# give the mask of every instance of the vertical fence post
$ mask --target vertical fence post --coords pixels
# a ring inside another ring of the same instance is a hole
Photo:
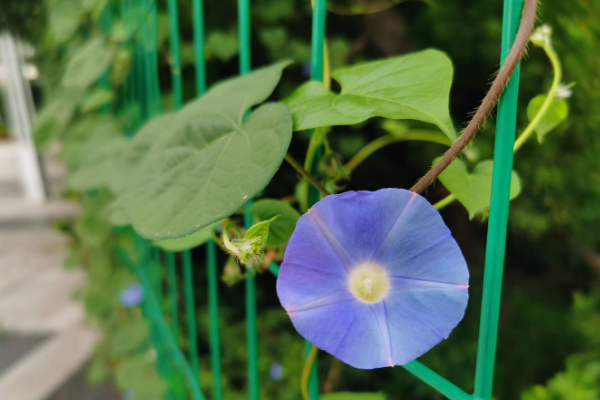
[[[327,0],[314,0],[313,6],[312,27],[311,54],[311,80],[323,81],[324,75],[324,66],[325,32],[327,8]],[[318,360],[316,359],[312,367],[309,379],[309,385],[308,389],[310,400],[319,400]],[[313,205],[320,199],[320,193],[313,186],[309,186],[309,207]],[[314,174],[321,157],[321,149],[318,149],[310,172]],[[312,344],[307,341],[305,348],[305,355],[307,358],[311,350]]]
[[[259,394],[258,353],[258,348],[256,314],[256,290],[254,277],[248,274],[246,281],[246,301],[247,335],[247,358],[248,380],[248,390],[250,400],[259,400]],[[249,73],[251,68],[250,27],[250,5],[249,0],[238,0],[238,22],[240,49],[239,60],[240,74],[243,75]],[[245,207],[244,216],[245,228],[252,226],[252,215],[248,212],[252,202],[251,200]]]
[[[223,400],[221,370],[220,347],[219,312],[217,263],[215,241],[209,240],[206,245],[206,257],[208,289],[209,327],[210,356],[211,368],[213,379],[213,400]],[[195,57],[196,86],[197,96],[202,96],[206,91],[206,68],[204,36],[204,9],[202,0],[193,0],[192,4]]]
[[[475,380],[475,397],[485,400],[491,399],[494,373],[494,368],[501,295],[502,277],[509,206],[509,199],[513,158],[513,148],[515,136],[519,78],[520,67],[518,66],[499,102],[498,109],[497,129],[495,142],[493,175],[489,223],[486,249],[484,283]],[[501,55],[502,65],[508,54],[516,36],[521,15],[523,0],[505,0],[504,4]]]

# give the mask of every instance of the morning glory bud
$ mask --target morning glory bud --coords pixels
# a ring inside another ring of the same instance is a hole
[[[384,189],[375,192],[359,191],[327,196],[300,218],[288,244],[277,282],[277,293],[295,328],[305,339],[344,362],[357,368],[368,369],[405,364],[416,359],[448,336],[463,317],[467,305],[469,272],[464,258],[459,247],[436,209],[420,195],[401,189]]]
[[[247,230],[244,238],[230,240],[226,230],[223,234],[223,243],[228,252],[232,255],[237,258],[240,264],[251,270],[260,270],[264,262],[270,223],[279,217],[276,216],[268,220],[257,223]]]
[[[565,99],[570,98],[572,94],[572,90],[571,89],[572,85],[566,85],[562,83],[560,83],[557,88],[556,91],[556,98],[561,99]]]
[[[547,46],[551,46],[551,41],[552,29],[549,25],[545,24],[535,29],[530,38],[531,41],[534,45],[542,47]]]

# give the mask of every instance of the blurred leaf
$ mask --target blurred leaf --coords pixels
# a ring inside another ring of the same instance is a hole
[[[152,361],[148,360],[147,356],[143,354],[139,354],[125,359],[119,366],[116,375],[117,386],[121,389],[133,389],[136,397],[141,399],[156,400],[162,399],[162,395],[167,389],[167,385],[158,375]]]
[[[174,239],[168,239],[154,242],[155,245],[166,251],[180,251],[192,249],[205,243],[214,237],[215,231],[220,227],[222,222],[218,221],[198,230],[190,235]]]
[[[113,23],[112,29],[110,33],[110,40],[117,43],[122,43],[128,40],[130,36],[129,32],[125,25],[125,24],[122,20],[118,20]]]
[[[535,128],[539,143],[543,142],[545,135],[551,131],[568,117],[569,108],[565,99],[553,98],[549,106],[544,114]],[[527,110],[527,114],[530,123],[539,111],[547,97],[544,93],[533,98],[529,103]]]
[[[486,160],[477,164],[472,173],[468,173],[465,163],[461,159],[456,159],[440,174],[439,179],[444,185],[468,210],[470,219],[473,219],[477,213],[489,209],[491,198],[493,160]],[[518,176],[513,170],[511,183],[510,200],[518,196],[521,190],[521,184]],[[434,159],[434,165],[438,162],[440,158]]]
[[[35,143],[38,150],[42,150],[48,146],[53,140],[61,136],[65,128],[69,123],[73,117],[81,97],[82,93],[77,89],[63,89],[56,92],[44,105],[33,125],[33,134]]]
[[[156,240],[186,236],[211,223],[230,215],[236,211],[267,185],[283,160],[291,139],[291,115],[284,104],[270,103],[257,108],[244,122],[244,115],[252,106],[262,103],[274,90],[288,61],[267,67],[258,69],[247,75],[228,80],[215,86],[201,98],[192,102],[174,116],[170,126],[157,140],[132,177],[125,192],[118,200],[117,206],[122,207],[140,235]]]
[[[293,0],[258,0],[253,6],[253,11],[265,22],[275,23],[291,17],[298,12],[296,5]]]
[[[338,392],[334,393],[330,393],[319,397],[323,400],[386,400],[386,396],[380,392],[368,393],[346,392]]]
[[[238,42],[236,33],[232,32],[212,31],[209,34],[206,40],[205,47],[208,57],[214,56],[223,61],[228,61],[238,53]]]
[[[103,359],[97,355],[96,355],[89,366],[87,372],[86,379],[89,384],[94,385],[104,382],[108,378],[110,370]]]
[[[267,220],[279,215],[279,217],[271,223],[267,243],[268,246],[274,247],[282,245],[288,242],[294,230],[300,215],[294,208],[287,203],[280,200],[268,199],[264,199],[255,202],[249,209],[250,213],[258,220]]]
[[[49,33],[56,45],[62,44],[72,37],[78,29],[81,22],[82,11],[80,1],[76,0],[54,0],[49,2],[48,12],[49,10]]]
[[[101,38],[96,38],[87,42],[73,57],[67,65],[62,81],[63,86],[69,88],[77,88],[86,89],[94,83],[109,67],[112,63],[114,53]]]
[[[108,114],[88,114],[83,117],[78,119],[65,130],[62,150],[60,155],[62,160],[70,171],[76,170],[80,165],[86,161],[89,156],[114,138],[121,136],[120,127],[114,117]]]
[[[341,93],[337,94],[326,89],[321,82],[311,81],[301,86],[285,101],[290,107],[294,121],[294,131],[324,126],[356,124],[376,116],[394,119],[413,119],[435,124],[453,141],[457,139],[448,110],[449,93],[453,71],[451,62],[445,54],[436,50],[426,50],[420,52],[388,59],[363,63],[334,71],[331,76],[341,84]]]
[[[129,75],[132,62],[131,54],[128,50],[124,49],[120,49],[116,55],[113,65],[111,76],[111,82],[116,86],[123,84]]]
[[[110,343],[111,349],[116,355],[122,355],[137,350],[149,340],[149,330],[146,320],[139,319],[125,324],[120,324],[115,332],[112,334]]]
[[[81,112],[84,113],[96,110],[103,106],[111,103],[114,99],[114,93],[112,90],[98,87],[92,90],[86,97],[81,107]]]

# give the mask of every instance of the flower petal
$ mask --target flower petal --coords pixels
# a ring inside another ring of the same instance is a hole
[[[468,292],[466,288],[460,289],[433,289],[390,292],[388,296],[384,301],[387,311],[388,323],[392,347],[392,351],[394,364],[402,365],[414,360],[432,348],[442,340],[447,338],[452,330],[463,318],[468,299]]]
[[[391,189],[383,189],[376,192],[364,191],[350,191],[339,195],[327,196],[310,209],[308,214],[322,223],[336,240],[340,243],[351,256],[354,262],[359,263],[368,261],[387,236],[394,223],[403,211],[406,205],[415,194],[405,190]]]
[[[390,361],[383,338],[377,316],[371,305],[365,304],[355,300],[345,301],[299,312],[292,315],[292,321],[296,329],[301,335],[319,348],[331,354],[342,361],[357,368],[368,369],[390,366]]]
[[[468,269],[461,250],[443,221],[438,211],[434,208],[423,198],[417,195],[409,203],[394,224],[387,237],[373,256],[372,261],[378,263],[384,267],[390,275],[424,280],[467,285],[469,277]]]

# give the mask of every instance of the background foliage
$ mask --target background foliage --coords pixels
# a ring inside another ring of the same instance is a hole
[[[547,400],[591,400],[600,398],[600,340],[600,300],[598,276],[600,265],[600,143],[596,137],[600,122],[600,60],[596,47],[600,37],[600,0],[561,1],[545,0],[538,18],[554,28],[553,43],[564,64],[564,83],[576,82],[570,102],[570,117],[547,137],[542,147],[531,140],[515,158],[515,169],[521,177],[522,191],[511,207],[495,389],[498,399]],[[58,89],[62,72],[76,52],[96,36],[105,0],[8,1],[0,19],[2,27],[20,31],[36,48],[36,61],[42,73],[37,86],[38,102],[50,104],[50,99],[65,98],[63,105],[39,115],[42,137],[70,137],[62,151],[64,162],[72,172],[79,167],[81,151],[118,134],[120,129],[133,130],[139,109],[121,109],[116,120],[90,111],[103,107],[118,107],[118,89],[130,73],[131,57],[126,44],[127,32],[118,21],[113,25],[105,51],[113,56],[108,80],[112,89],[104,93],[90,83],[97,78],[71,76],[66,88]],[[433,47],[445,51],[453,61],[455,72],[450,104],[455,126],[461,127],[483,96],[498,62],[502,1],[433,1],[429,2],[407,1],[379,13],[353,16],[330,14],[327,27],[333,67]],[[134,280],[107,249],[115,239],[134,246],[127,232],[112,236],[105,211],[110,195],[103,192],[80,198],[84,211],[75,225],[62,226],[73,237],[73,249],[66,262],[68,267],[83,266],[91,278],[80,294],[90,317],[106,332],[90,371],[91,382],[112,378],[118,388],[142,391],[140,380],[155,376],[148,332],[138,310],[127,310],[118,304],[118,292]],[[466,317],[449,339],[423,357],[421,361],[466,390],[472,389],[485,239],[485,223],[477,220],[470,222],[468,212],[456,202],[442,212],[466,256],[472,273],[471,300]],[[289,57],[296,61],[275,93],[280,98],[306,79],[310,50],[310,3],[305,0],[257,0],[253,2],[253,66]],[[303,343],[280,308],[274,289],[275,279],[265,274],[258,279],[259,340],[263,398],[298,399]],[[384,186],[409,187],[429,166],[429,161],[445,149],[441,144],[402,142],[379,151],[356,170],[345,188],[376,189]],[[396,398],[427,399],[442,398],[400,368],[361,372],[323,355],[319,360],[323,390],[382,391]],[[245,357],[243,288],[221,286],[223,363],[227,399],[245,398]],[[206,0],[208,83],[237,74],[236,2]],[[527,124],[527,101],[550,86],[550,66],[542,51],[532,47],[522,69],[519,129]],[[334,128],[330,135],[332,147],[347,161],[360,147],[386,132],[377,118],[353,127]],[[193,51],[190,1],[179,1],[185,98],[194,97]],[[159,2],[159,70],[165,110],[172,108],[173,101],[169,93],[168,24],[164,2]],[[265,197],[280,198],[294,194],[295,173],[285,164],[265,191]],[[208,323],[204,299],[197,298],[203,382],[210,382],[207,339]],[[468,153],[478,160],[491,159],[495,122],[491,118]],[[193,253],[197,263],[196,286],[204,289],[203,249]],[[297,133],[290,152],[303,154],[307,143],[305,134]],[[431,201],[438,201],[448,193],[439,183],[426,194]],[[283,365],[283,376],[270,373],[275,363]]]

